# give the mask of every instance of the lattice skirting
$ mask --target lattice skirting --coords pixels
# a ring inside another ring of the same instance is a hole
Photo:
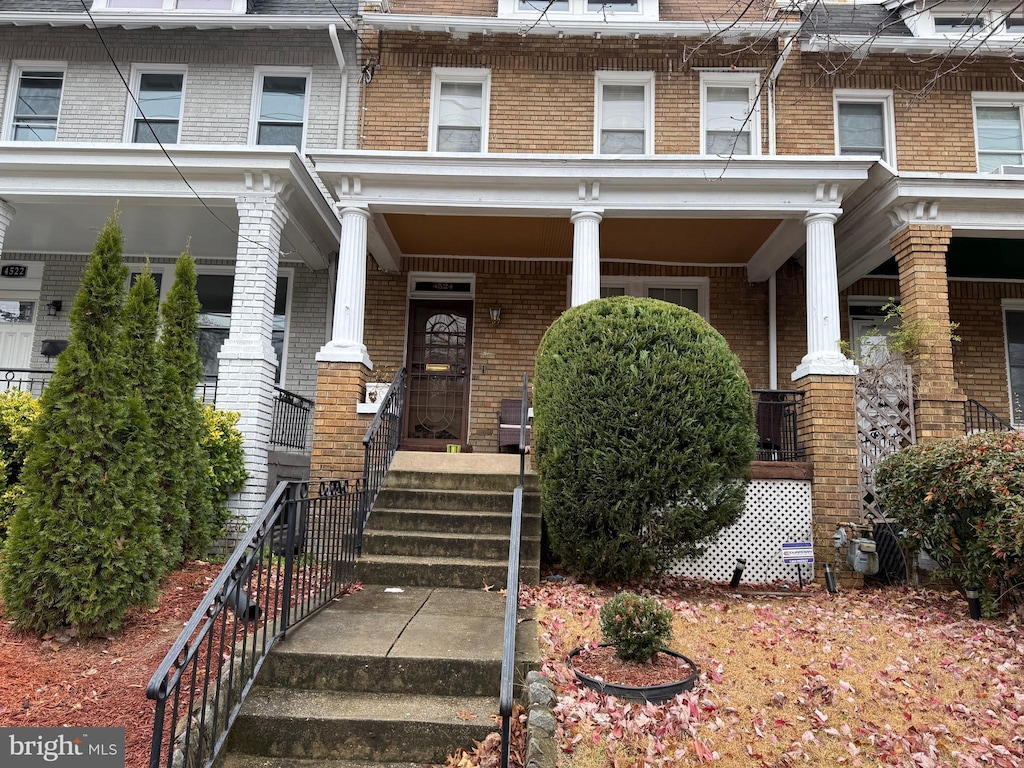
[[[719,582],[731,580],[737,558],[745,558],[747,563],[742,583],[768,583],[777,580],[797,581],[797,566],[782,564],[781,545],[785,542],[810,541],[812,532],[811,521],[811,481],[789,480],[754,480],[748,486],[745,511],[738,522],[722,531],[717,541],[707,548],[701,557],[677,561],[668,571],[671,575],[701,578]],[[802,577],[806,580],[813,578],[812,567],[804,565]]]

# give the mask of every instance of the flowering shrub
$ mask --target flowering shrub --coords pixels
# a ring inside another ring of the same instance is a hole
[[[641,596],[634,593],[626,592],[617,594],[603,605],[599,614],[604,641],[616,646],[616,656],[625,661],[644,662],[650,660],[656,652],[666,645],[671,638],[673,613],[655,598]]]

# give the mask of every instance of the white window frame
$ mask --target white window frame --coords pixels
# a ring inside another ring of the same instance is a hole
[[[746,86],[753,106],[748,123],[751,137],[751,154],[741,156],[758,156],[762,154],[761,139],[760,70],[752,71],[710,70],[700,72],[700,155],[707,155],[706,127],[707,105],[706,96],[708,87],[728,87],[732,88]]]
[[[14,141],[14,117],[16,109],[16,102],[22,74],[27,71],[59,71],[63,73],[60,102],[58,108],[55,142],[59,140],[60,130],[60,117],[63,106],[63,99],[67,85],[67,63],[55,61],[38,61],[16,60],[11,63],[8,87],[5,103],[6,107],[2,134],[0,138],[6,141]]]
[[[655,76],[654,72],[633,72],[599,71],[595,73],[594,120],[594,153],[601,155],[601,146],[603,103],[603,85],[639,85],[644,87],[644,155],[654,154],[654,98]]]
[[[894,99],[892,90],[878,89],[835,89],[833,93],[833,107],[835,150],[836,156],[841,154],[839,110],[840,104],[859,103],[882,104],[883,134],[885,145],[882,159],[893,168],[897,168],[896,155],[896,138],[894,112]]]
[[[659,0],[637,0],[637,11],[603,9],[588,10],[588,0],[568,0],[568,11],[548,9],[545,14],[547,0],[530,0],[528,8],[520,8],[520,0],[498,0],[498,17],[537,21],[543,12],[545,18],[552,23],[561,20],[592,20],[596,22],[613,21],[659,21]]]
[[[980,169],[980,151],[977,112],[978,107],[1013,107],[1017,109],[1022,131],[1022,139],[1024,139],[1024,93],[1004,92],[972,92],[972,123],[973,123],[976,164],[979,173],[983,173]],[[1021,150],[1022,162],[1024,165],[1024,150]]]
[[[287,279],[287,290],[285,300],[285,319],[282,352],[280,382],[277,386],[283,387],[286,381],[290,334],[293,306],[292,301],[295,282],[295,270],[291,267],[279,267],[277,277]],[[175,264],[154,264],[150,263],[149,267],[152,274],[162,274],[159,298],[160,304],[165,300],[175,277]],[[206,275],[231,275],[238,279],[237,271],[231,266],[204,265],[197,262],[196,267],[197,278]],[[124,287],[130,290],[132,273],[142,272],[146,263],[132,260],[126,262],[128,269],[128,277]]]
[[[260,110],[262,98],[264,81],[266,77],[305,77],[306,85],[302,123],[302,136],[301,143],[297,150],[304,153],[309,124],[309,110],[313,85],[312,69],[307,67],[257,67],[254,74],[248,142],[249,146],[257,146]],[[286,145],[262,145],[266,146],[276,146],[283,149]]]
[[[179,11],[177,7],[177,0],[162,0],[161,8],[137,8],[109,7],[108,0],[93,0],[91,11],[107,13],[155,13],[174,12],[192,14],[245,14],[247,10],[247,0],[232,0],[230,9],[186,9]]]
[[[600,280],[600,288],[612,287],[625,289],[625,295],[634,297],[647,298],[649,288],[674,289],[696,289],[698,293],[698,313],[704,320],[709,320],[709,300],[710,278],[698,276],[687,277],[667,276],[602,276]],[[569,280],[569,290],[571,294],[571,274]]]
[[[901,11],[901,17],[916,38],[940,38],[954,41],[961,40],[965,42],[991,38],[1000,39],[1020,33],[1007,29],[1006,20],[1014,4],[1008,2],[1001,8],[986,8],[979,10],[980,6],[971,2],[965,3],[942,2],[924,10],[919,10],[915,4],[904,7]],[[935,23],[937,18],[964,18],[977,19],[982,28],[977,31],[948,32],[942,31]]]
[[[435,67],[432,71],[431,91],[428,120],[429,129],[428,144],[428,151],[437,152],[439,121],[440,90],[443,83],[481,83],[481,146],[479,154],[488,153],[490,97],[491,70],[487,68],[467,68]],[[479,153],[467,153],[456,154],[474,155]]]
[[[1003,298],[1001,302],[1001,318],[1003,329],[1003,338],[1002,336],[1008,403],[1008,412],[1010,416],[1010,422],[1016,427],[1021,428],[1024,424],[1021,420],[1015,418],[1015,412],[1009,355],[1007,311],[1024,312],[1024,299],[1011,299]],[[1024,403],[1020,403],[1023,410]]]
[[[127,100],[125,119],[124,135],[123,139],[125,143],[134,143],[134,129],[138,108],[135,103],[139,97],[142,76],[148,74],[182,74],[181,101],[179,106],[177,140],[175,144],[181,144],[185,95],[187,84],[187,67],[180,65],[152,64],[133,64],[130,79],[131,94]]]

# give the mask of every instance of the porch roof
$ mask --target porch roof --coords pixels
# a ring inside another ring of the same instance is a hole
[[[277,193],[285,198],[288,215],[280,250],[316,269],[326,269],[330,252],[337,251],[341,224],[325,190],[303,157],[293,150],[268,147],[237,147],[181,145],[169,149],[177,170],[157,147],[134,144],[105,144],[0,142],[0,196],[17,210],[4,238],[4,252],[77,254],[90,252],[94,236],[116,205],[121,209],[127,251],[136,255],[173,256],[181,252],[191,237],[192,252],[199,258],[235,259],[237,248],[237,196]]]
[[[845,288],[891,258],[889,243],[892,236],[909,224],[949,225],[954,236],[1024,238],[1024,176],[975,174],[903,173],[887,178],[876,178],[875,183],[865,185],[849,202],[847,212],[837,227],[836,234],[839,265],[839,288]]]
[[[377,262],[387,269],[398,269],[403,256],[422,255],[557,258],[571,257],[570,217],[574,210],[593,209],[603,213],[602,257],[627,258],[626,251],[643,252],[638,258],[679,263],[746,264],[752,280],[765,280],[805,243],[803,217],[813,210],[839,211],[844,199],[864,184],[876,160],[862,157],[763,156],[722,158],[706,156],[662,155],[637,157],[585,155],[412,153],[377,151],[314,153],[315,169],[333,191],[340,205],[366,206],[373,216],[368,245]],[[673,256],[666,251],[682,245],[689,246],[687,254]],[[692,258],[700,242],[706,245],[700,258]],[[481,243],[493,250],[481,253]]]

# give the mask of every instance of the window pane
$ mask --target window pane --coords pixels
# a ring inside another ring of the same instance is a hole
[[[638,8],[637,0],[588,0],[587,10],[592,12],[599,11],[606,9],[613,12],[636,12]]]
[[[541,12],[545,10],[560,12],[566,12],[570,9],[568,0],[555,0],[549,4],[546,0],[519,0],[518,7],[520,11],[532,11]]]
[[[740,155],[751,155],[750,142],[750,136],[748,132],[741,133],[723,132],[709,132],[706,137],[706,149],[708,154],[728,156],[733,154]]]
[[[48,125],[34,124],[32,125],[16,125],[14,131],[14,141],[56,141],[56,124]]]
[[[600,289],[600,298],[606,298],[614,296],[626,296],[626,290],[624,286],[602,286]]]
[[[35,302],[31,301],[5,300],[0,300],[0,323],[28,323],[32,322],[34,311]]]
[[[708,131],[738,131],[743,127],[750,109],[750,89],[746,87],[708,87],[706,93],[706,107],[705,126]]]
[[[257,144],[272,146],[288,146],[301,147],[303,125],[284,125],[262,124],[258,126],[257,139]]]
[[[232,7],[232,0],[177,0],[176,7],[181,10],[220,10],[229,11]]]
[[[206,313],[225,314],[230,316],[231,309],[234,275],[200,274],[197,277],[196,290],[200,305],[200,313]]]
[[[839,138],[841,154],[884,154],[884,106],[880,103],[855,103],[842,103],[838,104]]]
[[[155,284],[158,296],[161,295],[163,272],[151,272],[150,275]],[[134,270],[130,275],[129,288],[133,286],[142,273]]]
[[[151,9],[161,9],[163,6],[163,0],[107,0],[107,8]]]
[[[14,139],[18,141],[55,141],[63,80],[63,73],[50,71],[26,71],[21,74],[13,119]]]
[[[979,155],[979,172],[984,173],[990,173],[996,171],[1000,165],[1024,165],[1024,154],[987,153]]]
[[[645,150],[644,142],[645,136],[644,132],[614,131],[603,131],[601,135],[600,152],[604,154],[644,154]]]
[[[935,17],[934,21],[936,33],[945,34],[957,34],[976,33],[982,31],[983,23],[978,17]]]
[[[601,122],[601,130],[621,130],[642,131],[645,126],[644,114],[645,86],[641,85],[604,85],[602,89]]]
[[[147,73],[141,75],[137,99],[141,108],[141,114],[150,119],[161,118],[177,120],[180,116],[183,79],[183,74]]]
[[[306,77],[265,76],[263,80],[263,89],[260,108],[260,120],[271,122],[302,122],[304,117],[304,107],[306,87]]]
[[[477,128],[447,128],[441,127],[438,132],[437,150],[445,152],[481,152],[481,131]]]
[[[438,125],[446,127],[480,127],[482,123],[482,97],[483,83],[478,83],[445,82],[440,84],[440,94],[438,114]]]
[[[648,297],[674,304],[687,308],[695,312],[699,312],[699,291],[695,288],[668,288],[650,287],[648,290]]]
[[[977,114],[978,146],[980,150],[991,150],[1002,151],[1022,149],[1022,140],[1020,116],[1020,109],[1016,107],[996,107],[978,106]]]
[[[162,144],[172,144],[178,141],[178,122],[164,122],[152,121],[148,124],[140,120],[136,122],[133,137],[133,143],[157,143],[157,137]]]

